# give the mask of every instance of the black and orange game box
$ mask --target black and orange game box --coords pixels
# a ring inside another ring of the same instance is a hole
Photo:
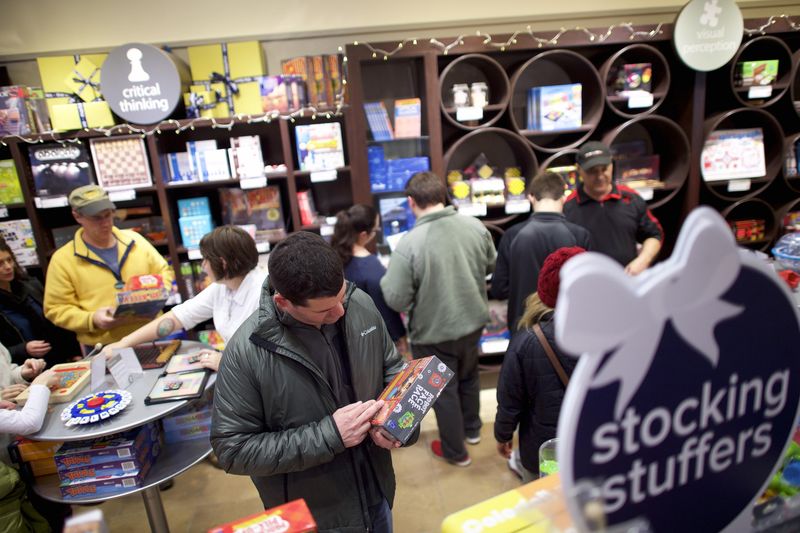
[[[316,523],[303,499],[297,499],[282,505],[268,509],[263,512],[209,529],[207,533],[243,533],[247,532],[292,533],[308,533],[317,531]]]
[[[371,421],[372,425],[381,427],[395,438],[404,444],[435,402],[443,389],[455,374],[435,355],[406,362],[401,370],[377,398],[385,402],[383,407]]]

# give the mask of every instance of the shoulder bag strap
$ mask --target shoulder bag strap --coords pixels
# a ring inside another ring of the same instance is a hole
[[[561,381],[565,388],[570,380],[553,350],[550,344],[547,340],[539,324],[535,324],[533,327],[533,331],[545,351],[547,356]]]

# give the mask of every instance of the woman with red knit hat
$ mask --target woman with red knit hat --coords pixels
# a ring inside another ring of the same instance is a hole
[[[507,459],[511,457],[513,432],[519,427],[519,447],[523,469],[523,483],[538,478],[538,450],[542,443],[556,436],[558,418],[568,379],[574,368],[577,360],[562,354],[555,342],[553,312],[557,302],[561,267],[572,257],[587,250],[579,247],[567,247],[558,249],[546,258],[539,273],[537,291],[527,298],[524,313],[520,321],[519,332],[514,337],[506,352],[497,387],[498,406],[494,429],[498,452]],[[545,343],[552,350],[555,360],[551,361]]]

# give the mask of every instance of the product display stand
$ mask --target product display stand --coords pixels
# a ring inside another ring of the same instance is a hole
[[[209,440],[197,439],[164,446],[140,486],[108,495],[93,497],[63,499],[59,489],[60,480],[56,474],[36,478],[33,487],[37,494],[48,500],[67,504],[96,503],[141,492],[151,531],[160,533],[169,531],[168,525],[158,486],[163,482],[171,479],[187,470],[208,456],[212,452]],[[144,406],[144,400],[158,377],[163,373],[162,369],[144,370],[144,377],[134,382],[127,390],[133,394],[133,402],[117,415],[105,422],[70,427],[66,427],[59,416],[65,404],[57,404],[47,414],[42,429],[37,433],[28,437],[33,440],[52,441],[78,441],[101,437],[131,429],[162,418],[186,406],[189,402],[184,400]],[[188,353],[207,346],[197,342],[184,341],[178,353]],[[212,373],[206,385],[206,391],[213,387],[217,375]],[[81,394],[89,394],[88,384]]]

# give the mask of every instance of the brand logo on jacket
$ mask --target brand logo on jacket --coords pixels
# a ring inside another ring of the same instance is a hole
[[[361,337],[363,337],[377,330],[377,326],[374,326],[374,325],[369,328],[361,332]]]
[[[557,340],[562,348],[573,353],[583,353],[569,384],[559,422],[559,466],[566,492],[583,481],[602,479],[600,488],[609,526],[639,517],[648,519],[654,531],[749,531],[753,506],[779,465],[800,413],[800,376],[790,371],[797,366],[800,331],[798,313],[786,288],[769,266],[751,253],[738,249],[724,220],[710,208],[698,208],[686,220],[671,258],[634,279],[625,275],[620,266],[604,256],[588,253],[574,258],[562,269],[561,293],[555,315]],[[567,502],[575,520],[582,521],[577,503]],[[707,505],[710,494],[718,505]]]

